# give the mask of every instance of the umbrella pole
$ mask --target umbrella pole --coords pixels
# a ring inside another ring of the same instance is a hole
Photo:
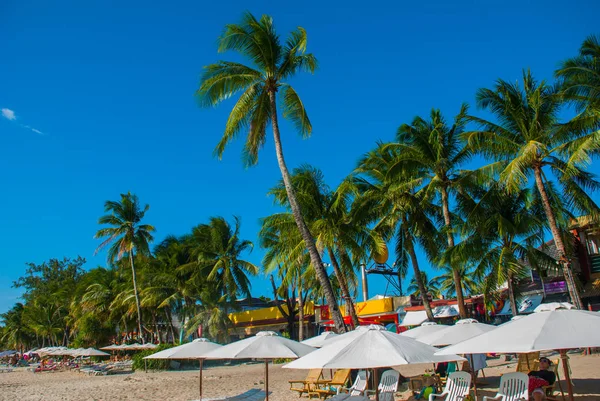
[[[199,362],[199,391],[200,397],[199,401],[202,401],[202,397],[203,387],[202,383],[203,377],[202,378],[203,366],[203,359],[200,359]]]
[[[569,359],[567,355],[566,350],[562,349],[564,350],[560,350],[561,360],[563,364],[563,368],[568,390],[569,398],[570,401],[574,401],[573,388],[570,376],[569,369],[569,363],[568,361]]]
[[[269,363],[268,359],[265,359],[265,397],[265,401],[268,401],[269,397],[268,382],[268,361]]]
[[[378,368],[375,368],[374,371],[374,378],[375,396],[375,401],[379,401],[379,388],[378,390],[379,385]]]

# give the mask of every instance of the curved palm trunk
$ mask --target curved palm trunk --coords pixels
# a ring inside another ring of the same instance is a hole
[[[141,310],[139,296],[137,286],[136,274],[134,265],[133,256],[133,252],[129,252],[129,256],[132,272],[133,285],[136,304],[137,314],[138,325],[139,335],[143,344],[145,343],[143,334],[142,329],[142,323]]]
[[[516,301],[514,293],[513,280],[512,274],[508,274],[508,278],[507,283],[509,300],[511,304],[511,311],[513,315],[513,317],[518,315],[518,309],[517,311]]]
[[[345,328],[342,316],[330,282],[313,238],[304,220],[298,203],[296,197],[295,191],[291,183],[290,175],[285,162],[280,135],[278,124],[277,111],[274,89],[269,91],[272,125],[277,158],[286,191],[294,219],[297,225],[309,253],[311,261],[326,298],[335,327],[338,332],[345,332]]]
[[[346,303],[346,311],[351,317],[354,328],[359,326],[359,321],[354,304],[349,292],[346,278],[344,274],[341,270],[338,262],[332,249],[328,248],[329,257],[330,257],[334,271],[340,285],[341,291]]]
[[[452,232],[452,228],[449,209],[449,203],[447,189],[448,188],[442,187],[441,192],[443,215],[445,224],[447,231],[447,235],[448,247],[450,248],[454,247],[454,238]],[[466,318],[467,316],[464,300],[462,284],[459,271],[452,265],[454,283],[455,283],[456,292],[458,308],[459,308],[459,313],[462,319]]]
[[[298,276],[298,308],[299,320],[298,337],[298,341],[302,341],[304,338],[304,307],[303,288],[302,277],[300,273]]]
[[[578,309],[582,309],[582,303],[577,290],[571,266],[570,261],[566,254],[565,248],[555,216],[550,204],[550,201],[544,185],[542,174],[542,170],[540,166],[536,166],[534,169],[534,174],[537,187],[541,197],[543,206],[553,237],[558,254],[559,259],[558,261],[562,267],[565,279],[573,305]]]
[[[403,228],[406,240],[406,248],[410,258],[414,273],[415,279],[417,283],[423,304],[429,321],[434,321],[434,317],[427,295],[427,291],[423,282],[421,273],[411,237],[406,228]]]

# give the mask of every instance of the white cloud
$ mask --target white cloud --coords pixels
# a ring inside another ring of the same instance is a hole
[[[10,121],[16,121],[17,119],[15,112],[13,110],[6,108],[2,108],[0,111],[3,117],[9,120]],[[16,122],[16,124],[22,127],[30,130],[35,133],[40,135],[44,135],[44,133],[43,132],[28,125],[25,125],[18,122]]]
[[[12,121],[16,120],[16,117],[14,111],[10,109],[6,108],[2,108],[1,111],[3,117],[7,119]]]
[[[22,127],[29,129],[33,132],[41,135],[44,135],[43,132],[32,127],[27,125],[25,125]]]

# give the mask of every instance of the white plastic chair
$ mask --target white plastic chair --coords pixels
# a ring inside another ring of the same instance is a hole
[[[367,386],[368,379],[369,375],[367,371],[361,370],[358,373],[354,383],[350,388],[344,388],[342,387],[338,389],[338,394],[343,392],[347,393],[351,396],[356,396],[363,395]]]
[[[394,394],[397,390],[399,381],[399,372],[392,370],[386,370],[382,375],[378,386],[379,398],[380,401],[394,401]],[[375,390],[366,390],[365,395],[375,394]]]
[[[429,394],[429,401],[433,401],[437,397],[442,398],[446,397],[444,401],[461,401],[469,394],[471,382],[471,375],[466,372],[458,371],[450,374],[447,379],[446,385],[441,394]]]
[[[515,372],[502,375],[501,378],[498,392],[495,397],[484,396],[483,401],[499,400],[502,401],[516,401],[529,400],[528,388],[529,382],[529,378],[527,374],[519,372]]]

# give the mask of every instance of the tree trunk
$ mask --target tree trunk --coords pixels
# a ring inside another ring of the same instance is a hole
[[[276,306],[281,314],[286,318],[288,326],[288,331],[292,340],[294,336],[294,334],[295,310],[294,312],[295,305],[290,304],[289,296],[287,300],[286,299],[287,312],[282,308],[278,300],[277,288],[275,284],[273,275],[270,275],[270,279],[273,291]]]
[[[304,307],[303,290],[303,286],[302,281],[301,272],[299,272],[298,279],[298,306],[299,322],[298,337],[298,341],[302,341],[304,338]]]
[[[332,249],[331,248],[327,248],[328,253],[331,260],[334,272],[338,280],[343,297],[346,303],[346,310],[348,315],[351,316],[352,323],[355,328],[359,326],[359,321],[354,304],[349,292],[346,278],[344,274],[341,270],[338,262]]]
[[[427,291],[423,282],[421,273],[416,255],[413,244],[412,238],[410,238],[410,234],[406,228],[407,227],[403,227],[406,241],[405,240],[405,244],[406,249],[409,254],[413,268],[413,270],[417,284],[426,313],[429,321],[434,322],[434,316],[429,302],[428,297]],[[406,223],[403,221],[405,225]]]
[[[508,274],[507,287],[508,285],[508,292],[509,300],[511,304],[511,312],[512,310],[513,317],[518,315],[518,312],[516,304],[516,300],[514,294],[513,282],[512,281],[513,279],[512,274]]]
[[[345,328],[342,316],[330,282],[315,243],[314,239],[307,226],[304,220],[298,203],[296,197],[295,191],[292,185],[290,175],[285,162],[279,130],[275,94],[275,89],[271,89],[269,93],[271,112],[272,126],[277,158],[282,177],[294,219],[300,232],[310,256],[311,262],[328,303],[330,313],[334,323],[335,327],[338,332],[345,332]]]
[[[448,247],[450,248],[454,247],[454,240],[450,216],[448,195],[446,187],[442,187],[441,190],[442,207],[445,225],[447,231],[447,235]],[[455,284],[458,308],[459,308],[459,313],[462,319],[466,318],[467,314],[464,302],[463,292],[461,279],[459,271],[453,266],[451,266],[453,271],[453,277]]]
[[[165,308],[165,313],[168,323],[169,330],[171,335],[171,343],[174,344],[175,344],[175,336],[174,327],[172,321],[172,316],[168,308]]]
[[[558,261],[562,267],[565,279],[573,305],[578,309],[582,309],[582,303],[577,290],[572,270],[570,265],[570,261],[566,254],[565,248],[555,216],[550,204],[550,202],[543,180],[541,166],[534,166],[534,174],[537,187],[541,197],[543,206],[558,254],[559,259]]]
[[[132,272],[132,276],[134,293],[135,297],[137,313],[139,336],[141,339],[143,345],[144,343],[144,336],[142,330],[142,320],[140,303],[137,285],[135,267],[134,268],[133,251],[129,252],[129,256]]]

